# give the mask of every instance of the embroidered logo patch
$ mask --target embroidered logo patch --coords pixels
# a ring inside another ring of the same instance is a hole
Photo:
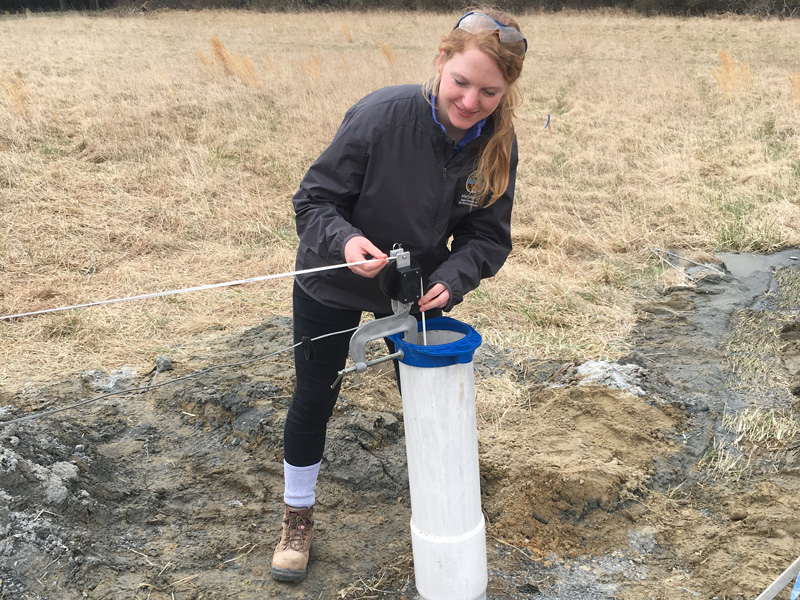
[[[480,187],[477,176],[478,176],[477,171],[473,171],[469,176],[466,183],[466,190],[471,193],[477,193],[480,191]]]
[[[478,208],[478,196],[481,190],[481,185],[478,178],[478,171],[473,171],[468,177],[466,183],[466,192],[461,195],[458,204],[464,206],[468,206],[472,208]]]

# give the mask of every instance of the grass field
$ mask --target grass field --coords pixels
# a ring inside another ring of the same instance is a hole
[[[0,315],[237,279],[292,270],[296,239],[290,200],[305,170],[330,140],[346,109],[367,92],[385,85],[423,81],[431,72],[437,39],[451,27],[457,16],[392,13],[257,14],[242,12],[165,12],[143,14],[48,14],[0,18]],[[800,31],[794,22],[725,18],[645,18],[617,13],[562,13],[521,16],[530,47],[521,83],[526,100],[517,117],[520,160],[514,221],[515,250],[500,275],[482,284],[452,315],[474,325],[488,341],[507,348],[521,360],[617,357],[624,353],[638,300],[683,278],[653,255],[653,248],[668,248],[701,261],[719,249],[768,251],[800,242]],[[0,323],[0,386],[10,392],[25,384],[84,369],[150,365],[157,354],[192,337],[250,326],[274,314],[290,314],[290,279]]]

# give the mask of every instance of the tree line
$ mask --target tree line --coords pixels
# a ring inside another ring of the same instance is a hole
[[[374,9],[406,11],[452,12],[464,9],[467,4],[464,0],[0,0],[0,12],[111,9],[115,8],[146,11],[164,8],[184,10],[215,9],[244,9],[258,11],[370,10]],[[506,0],[498,4],[503,8],[515,14],[535,11],[588,10],[611,8],[625,10],[649,16],[658,15],[672,15],[695,16],[724,13],[785,18],[800,17],[800,0]]]

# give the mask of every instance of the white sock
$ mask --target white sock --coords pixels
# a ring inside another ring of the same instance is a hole
[[[302,508],[314,506],[315,501],[315,488],[321,464],[321,461],[311,466],[301,467],[296,467],[287,463],[284,459],[284,478],[285,482],[284,501],[288,506],[295,508]]]

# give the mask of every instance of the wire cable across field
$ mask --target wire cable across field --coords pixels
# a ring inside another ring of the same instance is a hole
[[[0,316],[0,321],[77,309],[137,300],[156,298],[185,293],[239,285],[291,276],[295,276],[371,263],[380,259],[369,259],[361,261],[351,262],[328,266],[225,282],[114,299],[3,316]],[[25,421],[32,420],[79,408],[106,398],[140,392],[144,392],[190,379],[217,369],[236,367],[259,361],[293,349],[305,342],[301,341],[285,348],[258,357],[235,363],[216,365],[197,372],[157,384],[152,384],[108,393],[67,406],[39,413],[30,414],[17,418],[0,422],[0,428]],[[358,327],[325,334],[310,339],[312,342],[323,338],[355,331]],[[397,259],[391,256],[386,260]]]
[[[697,282],[696,278],[690,275],[685,271],[666,257],[666,256],[673,257],[681,261],[685,261],[694,265],[712,270],[723,276],[725,275],[725,272],[713,265],[698,262],[664,249],[656,248],[650,248],[651,252],[665,264],[679,272],[692,282]]]
[[[366,260],[308,269],[256,277],[226,282],[211,284],[126,297],[93,302],[82,304],[1,316],[0,321],[77,309],[119,303],[128,301],[141,300],[164,297],[173,295],[252,283],[285,277],[301,275],[353,266],[361,265],[373,262],[379,259],[368,259]],[[395,257],[387,257],[387,260],[391,260]]]

